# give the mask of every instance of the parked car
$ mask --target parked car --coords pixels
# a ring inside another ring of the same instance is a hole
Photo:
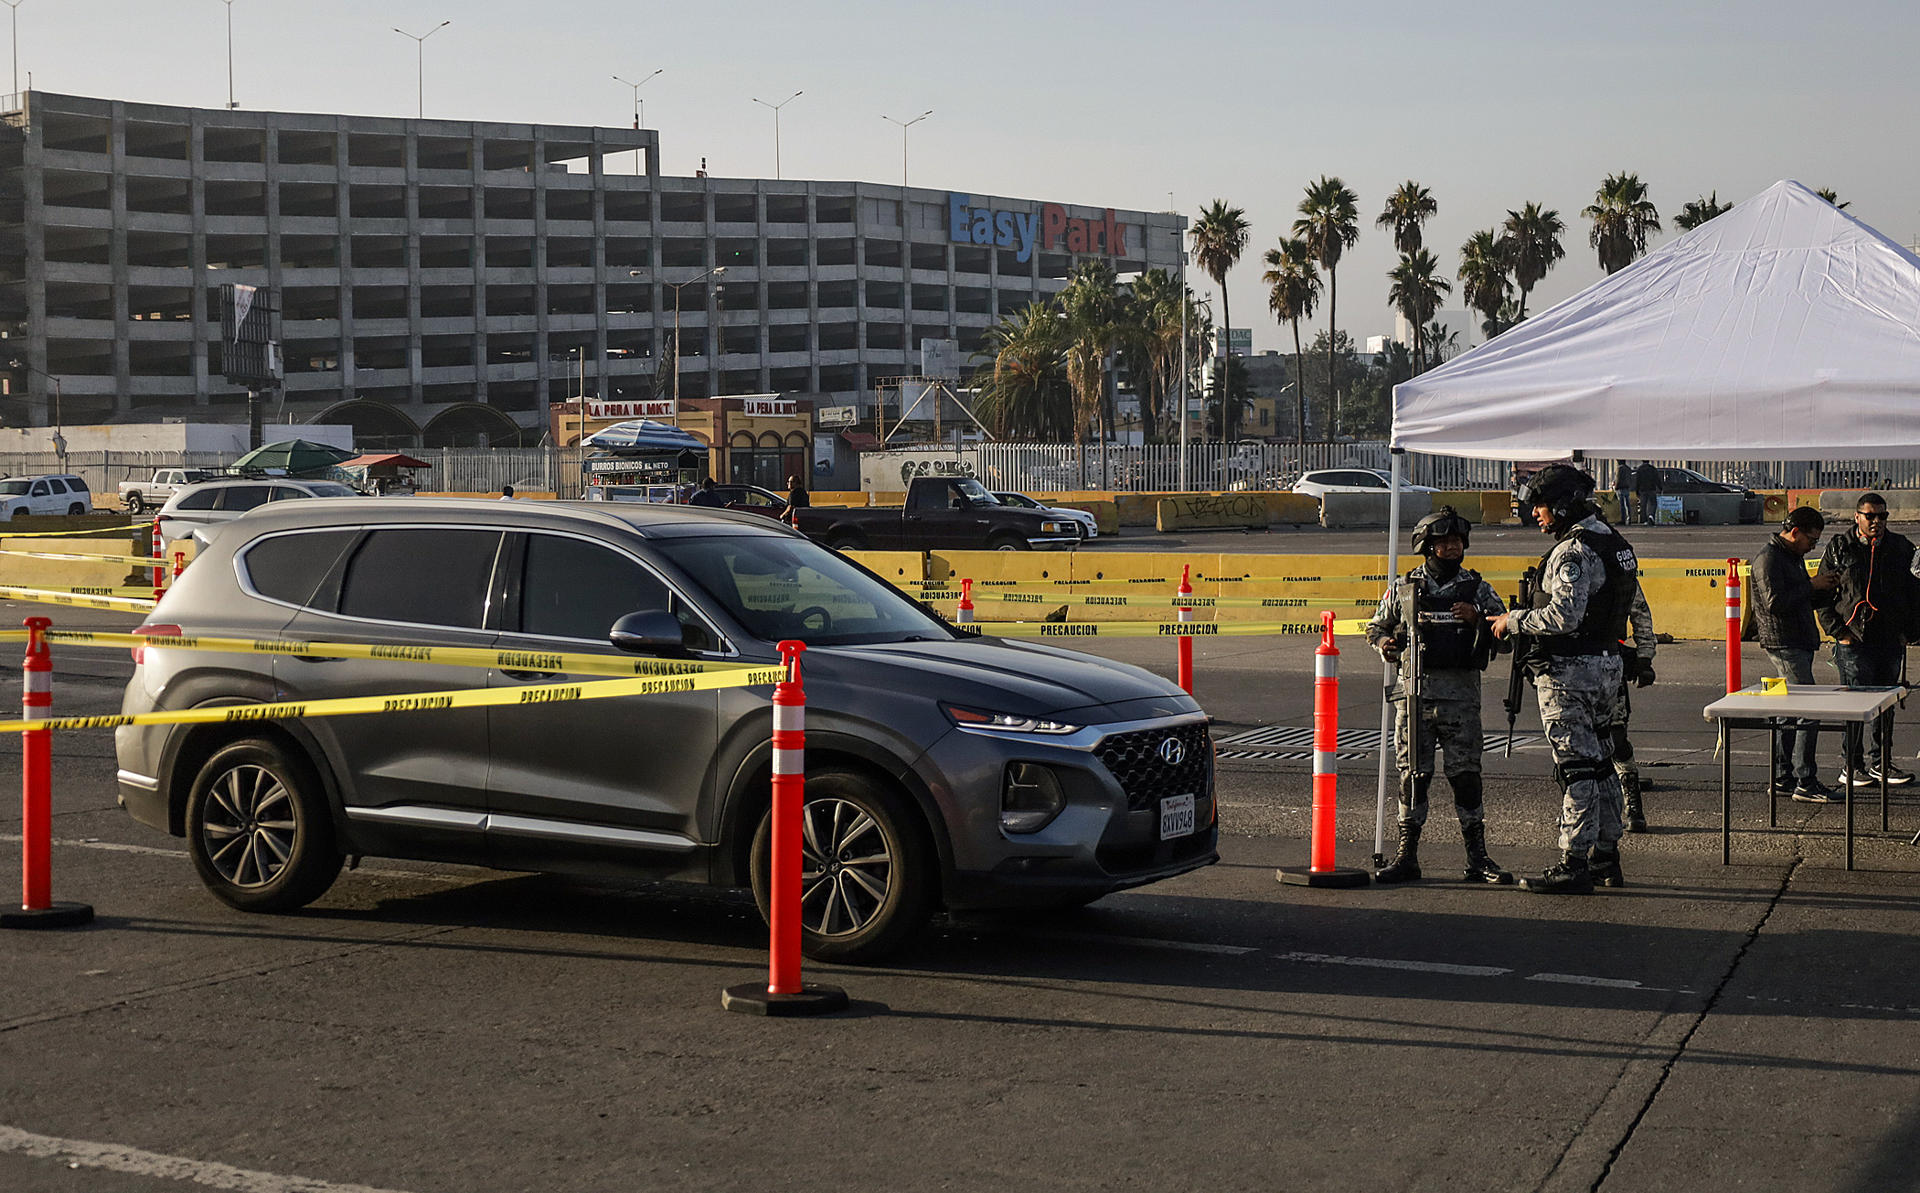
[[[784,497],[770,490],[752,484],[715,484],[711,490],[719,500],[719,507],[746,512],[761,514],[776,519],[783,519],[787,512],[788,502]]]
[[[213,480],[180,488],[161,508],[157,516],[164,542],[170,542],[221,526],[268,502],[323,497],[358,497],[352,488],[335,482],[265,477]]]
[[[803,638],[807,715],[803,944],[816,958],[876,959],[909,938],[933,910],[1076,905],[1217,861],[1212,747],[1208,718],[1188,694],[1148,671],[1045,645],[966,635],[848,559],[760,516],[678,505],[372,499],[273,503],[229,525],[159,602],[142,633],[390,644],[388,656],[365,660],[144,648],[123,698],[126,712],[594,680],[541,665],[552,652],[775,664],[780,639]],[[765,907],[769,834],[771,690],[745,687],[618,699],[293,720],[120,727],[116,736],[120,801],[137,821],[184,838],[195,869],[214,896],[243,910],[289,911],[326,892],[349,855],[433,859],[521,870],[662,877],[753,889]],[[465,646],[525,652],[526,669],[467,669],[421,662],[404,647]]]
[[[837,550],[880,549],[926,550],[953,549],[1015,550],[1074,547],[1082,540],[1075,522],[1033,510],[1004,506],[974,478],[928,476],[911,479],[903,507],[811,507],[798,510],[798,530]]]
[[[1390,489],[1390,474],[1384,471],[1358,468],[1317,470],[1304,473],[1293,483],[1291,491],[1320,498],[1329,492],[1342,493],[1384,493]],[[1401,492],[1437,492],[1432,487],[1412,484],[1402,480]]]
[[[1013,492],[996,492],[992,495],[1002,504],[1010,507],[1035,510],[1056,518],[1067,520],[1077,525],[1081,539],[1092,539],[1099,535],[1097,520],[1093,514],[1082,510],[1047,505],[1029,496]]]
[[[123,481],[116,487],[123,506],[132,514],[139,515],[149,508],[163,505],[181,487],[206,481],[214,478],[214,472],[198,469],[155,469],[149,479]]]
[[[85,479],[73,474],[52,474],[39,476],[15,477],[0,481],[0,518],[11,519],[28,515],[78,515],[92,512],[91,493]]]
[[[1693,493],[1718,493],[1739,494],[1749,498],[1755,496],[1751,490],[1738,485],[1713,480],[1692,469],[1669,467],[1659,468],[1662,485],[1661,492],[1665,495],[1677,495]]]

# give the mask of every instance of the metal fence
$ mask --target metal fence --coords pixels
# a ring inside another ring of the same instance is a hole
[[[990,443],[975,448],[983,474],[992,486],[1026,491],[1103,490],[1130,492],[1169,492],[1181,489],[1181,450],[1178,445],[1088,446],[1082,451],[1070,445]],[[1289,487],[1300,472],[1330,468],[1386,469],[1389,461],[1388,445],[1382,441],[1278,444],[1262,442],[1190,443],[1186,449],[1186,488],[1197,491]],[[1510,478],[1510,463],[1411,454],[1407,459],[1409,482],[1440,488],[1505,488]]]
[[[509,483],[518,490],[551,491],[566,499],[583,497],[581,472],[582,448],[482,448],[411,449],[408,453],[432,466],[420,473],[420,487],[439,491],[492,492]],[[63,458],[51,453],[0,453],[0,474],[11,476],[50,473],[73,473],[82,476],[96,494],[113,494],[122,481],[149,479],[155,469],[176,468],[225,469],[237,458],[237,453],[164,451],[70,451]]]

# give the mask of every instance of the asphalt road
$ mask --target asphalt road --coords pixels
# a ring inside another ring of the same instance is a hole
[[[1221,765],[1222,864],[1070,914],[940,922],[926,941],[887,967],[808,969],[853,995],[852,1013],[819,1021],[768,1021],[722,1013],[719,989],[764,973],[764,930],[744,896],[648,883],[582,883],[414,863],[370,861],[303,914],[265,918],[231,911],[202,892],[177,841],[141,828],[114,807],[112,743],[105,733],[59,737],[56,756],[55,897],[91,901],[100,919],[86,931],[0,934],[0,1190],[157,1191],[201,1185],[274,1193],[362,1188],[417,1191],[1005,1188],[1729,1189],[1880,1190],[1915,1187],[1920,1163],[1920,895],[1920,795],[1896,794],[1887,835],[1864,813],[1857,871],[1841,869],[1840,808],[1787,803],[1767,829],[1759,738],[1739,738],[1734,866],[1719,865],[1717,766],[1699,709],[1718,684],[1720,659],[1705,643],[1664,647],[1634,722],[1655,830],[1626,844],[1627,889],[1567,900],[1453,882],[1460,845],[1440,797],[1418,885],[1330,892],[1277,885],[1272,869],[1306,858],[1307,762],[1229,746]],[[1310,725],[1311,643],[1290,638],[1199,640],[1197,685],[1222,738]],[[1490,837],[1496,859],[1518,871],[1549,863],[1556,807],[1531,711],[1512,759],[1488,755]],[[55,700],[60,712],[116,711],[125,655],[58,652]],[[1342,760],[1341,861],[1364,863],[1374,838],[1373,761]],[[1349,729],[1377,729],[1377,669],[1349,651],[1344,702]],[[1085,645],[1170,673],[1169,643],[1118,638]],[[18,746],[0,744],[0,783],[15,781]],[[0,850],[17,843],[18,814],[0,811]],[[1899,734],[1906,754],[1920,741],[1907,713]],[[113,619],[62,612],[63,625]]]

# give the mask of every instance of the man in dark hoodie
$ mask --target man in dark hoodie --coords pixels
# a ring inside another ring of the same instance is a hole
[[[1871,491],[1858,498],[1853,527],[1828,539],[1817,576],[1833,578],[1832,604],[1817,613],[1823,629],[1835,639],[1834,662],[1842,684],[1852,687],[1883,687],[1898,684],[1912,622],[1916,581],[1911,571],[1916,548],[1909,540],[1887,529],[1888,511],[1884,497]],[[1883,774],[1890,786],[1911,783],[1913,776],[1881,756],[1879,734],[1870,728],[1864,733],[1867,764],[1862,768],[1854,758],[1853,782],[1857,786],[1877,785]]]
[[[1817,579],[1807,576],[1804,560],[1818,544],[1826,522],[1818,509],[1801,506],[1789,512],[1782,528],[1752,560],[1751,600],[1758,637],[1777,675],[1794,684],[1814,684],[1813,660],[1821,645],[1815,609],[1828,600],[1837,577],[1825,574]],[[1774,788],[1788,791],[1796,801],[1817,803],[1838,802],[1841,798],[1819,779],[1816,766],[1817,728],[1811,723],[1795,723],[1775,734],[1773,763]]]

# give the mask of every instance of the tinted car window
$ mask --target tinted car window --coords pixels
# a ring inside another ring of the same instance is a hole
[[[612,624],[626,614],[643,610],[663,610],[669,608],[668,588],[655,576],[628,558],[600,545],[568,537],[538,534],[528,538],[520,605],[522,633],[605,642]]]
[[[85,493],[90,491],[86,481],[82,478],[77,476],[67,477],[67,484],[70,490],[75,493]]]
[[[48,482],[42,480],[34,483],[28,496],[45,496],[49,494]]]
[[[250,585],[263,596],[297,605],[309,604],[317,588],[355,537],[356,530],[334,531],[283,535],[261,540],[247,549],[242,560]]]
[[[837,554],[813,543],[769,535],[661,540],[653,548],[682,571],[754,636],[767,641],[798,637],[813,645],[912,640],[948,640],[952,636],[942,625],[887,585],[855,567]]]
[[[58,478],[50,478],[47,482],[50,488],[50,492],[54,494],[63,494],[68,491],[66,483],[62,480]]]
[[[212,510],[220,498],[222,490],[214,488],[188,494],[181,498],[175,506],[176,510]]]
[[[270,499],[270,487],[265,485],[238,485],[227,487],[221,491],[221,503],[219,508],[226,511],[245,511],[253,509]]]
[[[338,611],[344,615],[390,621],[478,629],[484,626],[494,564],[501,535],[496,531],[433,529],[374,530],[355,551],[345,575]]]

